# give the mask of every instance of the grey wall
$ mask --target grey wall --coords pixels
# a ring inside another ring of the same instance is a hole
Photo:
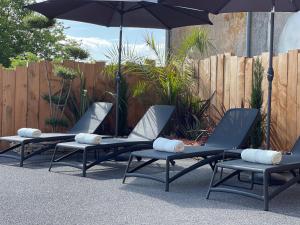
[[[246,56],[246,13],[235,13],[233,14],[223,14],[215,16],[211,16],[211,19],[214,24],[213,26],[198,26],[203,27],[208,30],[209,36],[215,48],[208,55],[212,55],[220,53],[230,52],[239,56]],[[251,55],[257,55],[268,51],[268,41],[269,17],[269,13],[252,13],[251,30]],[[292,13],[276,13],[275,18],[275,28],[274,47],[275,53],[277,53],[279,38],[285,25],[287,20]],[[193,27],[186,27],[172,30],[171,35],[171,45],[173,49],[176,49],[177,47],[188,33]]]

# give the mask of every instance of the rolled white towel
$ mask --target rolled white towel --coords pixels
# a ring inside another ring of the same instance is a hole
[[[80,133],[75,136],[75,140],[77,143],[86,144],[92,144],[90,145],[100,144],[102,139],[103,138],[99,135],[84,133]]]
[[[40,137],[42,133],[39,129],[29,128],[22,128],[17,131],[18,136],[22,137],[35,138]]]
[[[241,156],[242,160],[250,162],[265,164],[268,164],[275,165],[280,163],[282,159],[282,155],[280,152],[276,151],[269,150],[253,149],[246,149],[242,151]]]
[[[182,141],[178,140],[172,140],[164,138],[158,138],[154,141],[153,146],[153,147],[155,150],[169,152],[180,152],[184,151],[184,143]]]

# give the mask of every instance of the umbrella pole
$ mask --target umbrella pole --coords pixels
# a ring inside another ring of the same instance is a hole
[[[123,12],[121,12],[120,24],[119,37],[119,42],[118,55],[119,53],[118,60],[118,70],[116,78],[116,112],[115,131],[115,136],[117,137],[119,133],[119,120],[120,102],[120,88],[121,76],[122,76],[121,72],[122,54],[123,28]],[[123,11],[123,3],[120,4],[122,4],[121,8],[122,7],[121,11]]]
[[[268,92],[267,119],[267,124],[266,139],[267,149],[270,149],[270,140],[271,120],[271,111],[272,91],[272,82],[274,77],[273,60],[273,52],[274,32],[274,20],[275,12],[275,8],[273,5],[273,8],[270,14],[270,32],[269,36],[270,40],[269,45],[269,59],[268,78]]]

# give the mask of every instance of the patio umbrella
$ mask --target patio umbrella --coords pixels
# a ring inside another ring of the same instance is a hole
[[[160,3],[172,5],[179,5],[185,7],[194,8],[204,10],[211,12],[215,14],[221,13],[242,12],[270,12],[269,49],[269,66],[267,74],[268,74],[268,86],[267,127],[266,138],[267,148],[270,149],[270,135],[271,113],[272,84],[274,76],[273,61],[273,52],[274,30],[274,18],[275,12],[296,12],[300,10],[300,0],[184,0],[159,0]]]
[[[123,27],[138,27],[147,28],[170,29],[183,26],[207,24],[211,24],[207,12],[197,10],[174,6],[159,4],[153,0],[144,1],[138,0],[125,0],[121,1],[107,0],[106,1],[100,0],[50,0],[29,5],[26,7],[40,13],[51,19],[55,18],[79,21],[110,27],[120,27],[119,38],[119,51],[118,72],[116,76],[116,136],[118,135],[119,105],[119,93],[121,73],[121,66],[122,54],[121,56]]]

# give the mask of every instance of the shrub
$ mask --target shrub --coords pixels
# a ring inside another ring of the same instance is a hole
[[[24,26],[25,25],[27,28],[32,29],[40,29],[49,28],[54,26],[56,22],[54,19],[48,19],[47,17],[35,14],[31,14],[27,16],[23,19]]]
[[[75,79],[78,75],[78,72],[76,70],[62,66],[57,65],[54,70],[55,74],[59,77],[66,80],[71,80]]]
[[[263,134],[264,136],[263,127],[263,117],[261,111],[262,106],[263,102],[263,96],[262,83],[263,79],[264,69],[260,60],[256,59],[254,62],[253,76],[252,91],[250,103],[251,108],[259,109],[260,111],[259,118],[257,124],[254,129],[253,133],[251,137],[251,144],[253,148],[259,148],[261,145],[263,141]]]

